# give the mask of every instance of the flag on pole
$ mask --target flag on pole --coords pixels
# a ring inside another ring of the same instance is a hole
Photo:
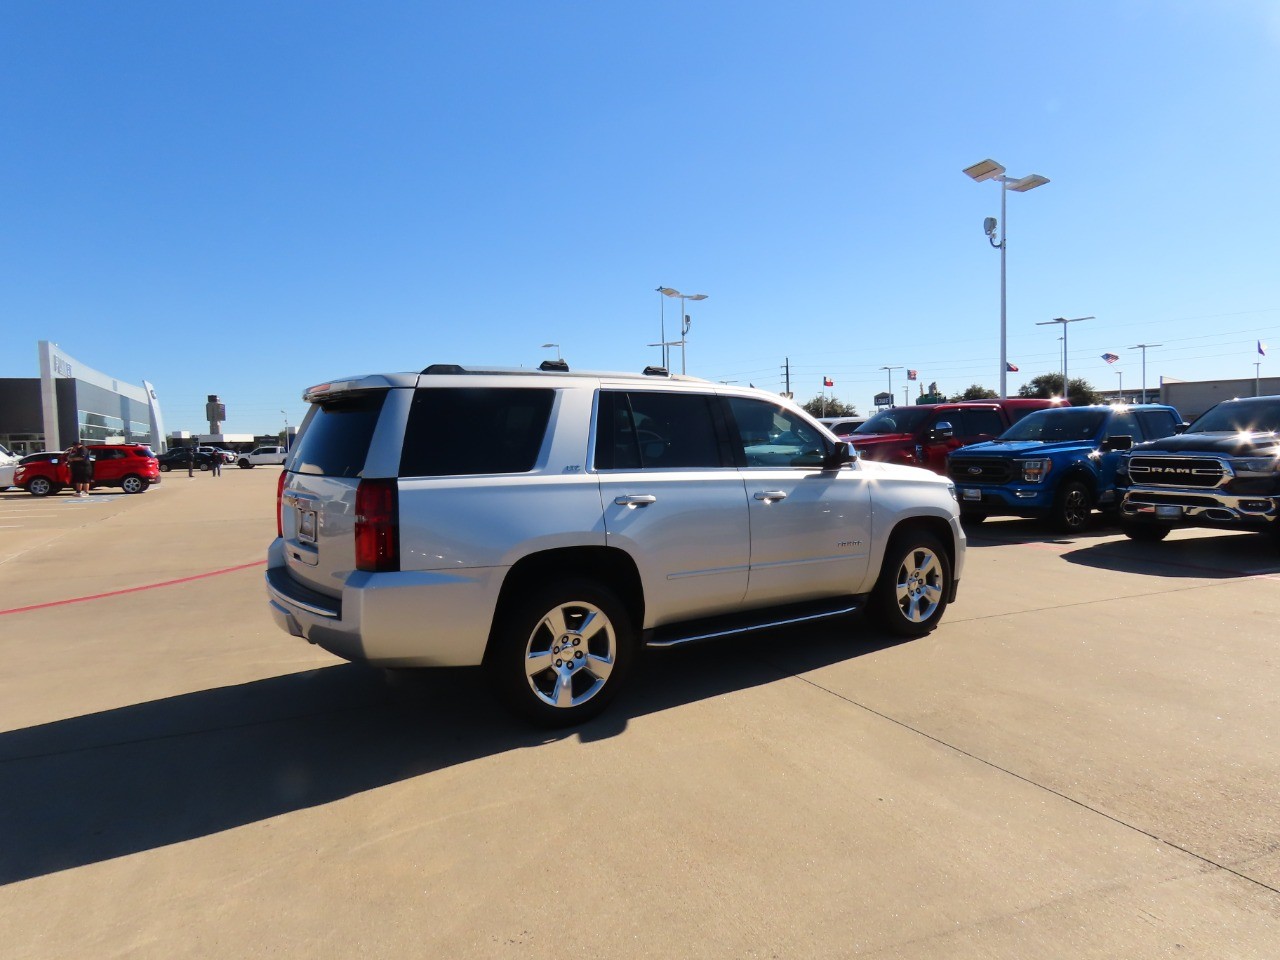
[[[1006,368],[1008,372],[1018,372],[1019,370],[1018,366],[1010,362],[1006,362]]]
[[[1260,355],[1265,356],[1267,346],[1265,342],[1258,340],[1257,343],[1257,351]]]
[[[907,380],[912,381],[917,380],[918,371],[914,369],[907,369]]]
[[[1101,358],[1105,360],[1109,364],[1113,364],[1119,360],[1119,356],[1110,352],[1108,352],[1101,355]]]
[[[832,379],[828,377],[824,376],[823,381],[823,387],[833,387],[834,383]]]

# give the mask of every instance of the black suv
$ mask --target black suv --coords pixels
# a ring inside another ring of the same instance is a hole
[[[187,469],[192,457],[192,451],[187,447],[172,449],[158,456],[159,469],[163,472],[168,472],[173,469]],[[212,469],[213,455],[198,450],[195,454],[195,469],[202,471],[208,471]]]

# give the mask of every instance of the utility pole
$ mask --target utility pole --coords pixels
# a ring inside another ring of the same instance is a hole
[[[790,381],[789,357],[784,358],[785,395],[790,399],[792,395]]]

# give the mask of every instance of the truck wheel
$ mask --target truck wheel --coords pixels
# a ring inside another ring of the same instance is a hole
[[[250,469],[253,465],[246,459],[242,459],[238,462],[238,466],[242,469]]]
[[[920,637],[929,633],[937,626],[947,606],[952,586],[952,573],[948,557],[936,538],[924,532],[909,532],[893,536],[886,552],[884,564],[870,600],[869,612],[876,621],[892,634],[905,637]]]
[[[1164,540],[1170,532],[1170,527],[1151,524],[1143,524],[1127,523],[1122,525],[1122,531],[1126,537],[1137,542],[1158,542]]]
[[[564,726],[582,722],[600,713],[617,692],[633,659],[637,638],[626,607],[610,589],[590,580],[575,578],[538,586],[518,601],[500,618],[484,663],[497,693],[508,707],[543,726]]]
[[[1092,496],[1087,486],[1079,481],[1073,480],[1064,482],[1055,498],[1052,517],[1055,528],[1063,532],[1073,533],[1083,530],[1088,524],[1091,517],[1092,503]]]

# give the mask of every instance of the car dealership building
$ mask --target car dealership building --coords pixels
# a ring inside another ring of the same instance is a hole
[[[165,449],[165,436],[159,403],[151,384],[144,380],[141,386],[126,383],[92,368],[65,353],[56,344],[41,340],[38,345],[40,376],[36,378],[0,378],[0,443],[17,454],[66,449],[79,439],[96,442],[133,442],[149,444],[157,453]]]

